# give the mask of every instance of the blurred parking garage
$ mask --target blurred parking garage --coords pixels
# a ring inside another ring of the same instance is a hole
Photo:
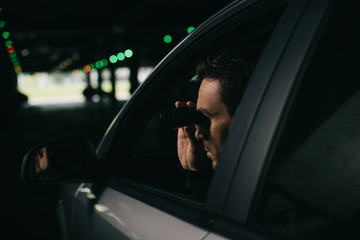
[[[91,2],[74,0],[56,1],[47,1],[42,0],[22,2],[3,1],[0,7],[0,78],[1,142],[2,164],[1,215],[3,219],[1,230],[4,235],[11,234],[10,239],[59,239],[55,216],[53,211],[58,200],[56,196],[58,186],[27,185],[20,180],[21,160],[28,149],[41,142],[54,137],[73,135],[79,135],[89,138],[96,146],[117,112],[155,65],[178,43],[203,21],[230,2],[201,0],[195,1],[146,0],[120,1],[105,0],[98,2]]]

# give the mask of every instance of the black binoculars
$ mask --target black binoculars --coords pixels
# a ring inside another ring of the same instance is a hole
[[[160,121],[166,126],[175,128],[180,127],[196,124],[205,124],[209,123],[209,119],[202,114],[201,112],[194,109],[188,108],[177,108],[167,111],[169,112],[161,113],[159,116]]]

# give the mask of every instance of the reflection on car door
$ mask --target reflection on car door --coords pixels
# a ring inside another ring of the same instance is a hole
[[[199,239],[203,239],[207,232],[206,230],[199,228],[161,211],[151,206],[119,192],[106,186],[100,197],[91,192],[91,184],[84,184],[78,189],[77,198],[77,202],[75,208],[80,210],[79,213],[83,215],[84,211],[88,213],[86,218],[80,217],[76,220],[81,222],[82,226],[87,225],[87,227],[82,229],[77,228],[74,239],[79,239],[85,236],[88,239],[103,239],[105,235],[107,239]],[[95,203],[93,209],[89,209],[86,203],[91,198]]]

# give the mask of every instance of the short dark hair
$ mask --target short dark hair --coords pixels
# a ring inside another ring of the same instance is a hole
[[[230,116],[233,117],[243,94],[251,74],[255,66],[255,57],[244,56],[240,57],[231,54],[225,53],[212,57],[208,57],[202,60],[197,66],[196,71],[198,79],[201,81],[205,78],[213,79],[214,80],[218,80],[220,84],[220,95],[222,100],[225,105]]]

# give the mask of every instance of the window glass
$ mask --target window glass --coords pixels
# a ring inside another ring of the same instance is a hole
[[[115,142],[111,154],[112,164],[117,163],[116,172],[117,178],[123,181],[132,181],[143,184],[142,186],[151,188],[156,191],[164,190],[168,193],[174,193],[178,196],[183,196],[200,202],[205,200],[209,184],[210,186],[213,169],[210,164],[206,171],[187,171],[183,169],[180,163],[177,150],[177,129],[165,123],[160,116],[174,110],[176,101],[188,101],[197,102],[200,82],[196,73],[196,64],[204,58],[217,56],[227,53],[251,60],[252,66],[247,68],[251,69],[246,77],[248,79],[278,20],[281,15],[284,6],[271,4],[267,6],[262,4],[260,9],[250,8],[248,15],[243,15],[241,21],[236,17],[229,19],[227,25],[228,31],[220,35],[219,26],[214,29],[214,34],[218,36],[209,42],[204,41],[202,45],[191,51],[192,57],[181,62],[174,63],[168,67],[174,68],[163,80],[162,85],[152,90],[147,88],[149,96],[137,110],[138,116],[131,121],[132,126],[128,126],[121,132],[129,138],[125,141],[122,137],[118,137],[119,142]],[[208,120],[207,127],[214,126],[212,116],[203,111],[202,113]],[[210,99],[213,95],[206,94]],[[145,83],[151,86],[148,80]],[[246,66],[243,61],[241,66]],[[245,92],[245,88],[240,90]],[[200,124],[205,125],[205,121]],[[206,152],[203,148],[205,157]],[[228,112],[232,111],[226,108]]]
[[[292,103],[288,105],[288,109],[282,131],[269,168],[255,216],[256,223],[269,229],[315,239],[347,239],[354,236],[357,240],[360,236],[358,231],[360,200],[360,107],[360,62],[358,58],[360,51],[358,44],[360,39],[359,20],[356,14],[352,14],[351,6],[343,5],[336,6],[310,60],[307,69],[302,78]]]

